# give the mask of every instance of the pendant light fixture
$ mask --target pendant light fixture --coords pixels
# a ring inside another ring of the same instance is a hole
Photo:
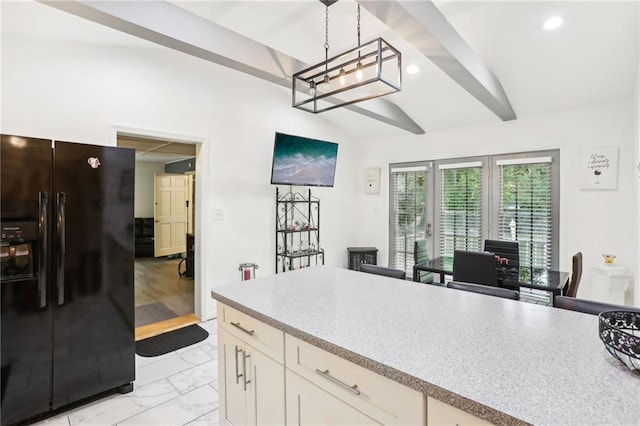
[[[328,37],[329,23],[329,6],[338,0],[320,0],[325,6],[325,60],[317,64],[296,73],[292,77],[292,106],[313,113],[322,112],[400,91],[402,78],[401,53],[382,38],[377,38],[364,44],[360,43],[360,4],[357,5],[357,47],[330,58]]]

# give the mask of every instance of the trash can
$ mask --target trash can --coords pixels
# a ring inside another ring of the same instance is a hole
[[[622,305],[626,305],[626,293],[630,286],[631,280],[631,276],[628,268],[621,266],[603,264],[593,266],[590,270],[589,276],[591,295],[593,300]]]

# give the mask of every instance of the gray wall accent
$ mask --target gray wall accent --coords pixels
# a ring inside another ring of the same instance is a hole
[[[164,172],[167,173],[183,174],[188,171],[195,171],[195,167],[196,159],[195,157],[188,159],[170,163],[166,163],[164,167]]]

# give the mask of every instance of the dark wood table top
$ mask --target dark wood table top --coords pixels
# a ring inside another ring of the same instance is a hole
[[[565,290],[571,273],[557,270],[525,266],[513,267],[505,267],[497,266],[498,272],[499,285],[508,288],[516,289],[523,287],[553,292],[556,295],[562,294]],[[453,274],[453,257],[436,257],[425,263],[414,265],[414,281],[418,271],[429,271],[441,274],[441,276]]]

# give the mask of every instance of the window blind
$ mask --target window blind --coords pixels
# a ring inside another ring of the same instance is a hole
[[[411,276],[414,262],[413,250],[415,240],[425,238],[427,223],[427,166],[416,166],[412,167],[391,167],[391,198],[390,221],[391,221],[389,267],[404,270]]]
[[[471,163],[447,164],[439,166],[440,172],[440,197],[439,252],[440,256],[453,256],[455,249],[474,251],[481,251],[483,238],[482,219],[483,214],[482,197],[482,162],[469,162]]]
[[[519,241],[520,263],[526,266],[550,268],[552,263],[553,223],[552,212],[553,208],[552,195],[551,161],[531,161],[527,163],[522,159],[516,162],[499,162],[499,210],[498,215],[499,239],[508,240],[515,240]]]

